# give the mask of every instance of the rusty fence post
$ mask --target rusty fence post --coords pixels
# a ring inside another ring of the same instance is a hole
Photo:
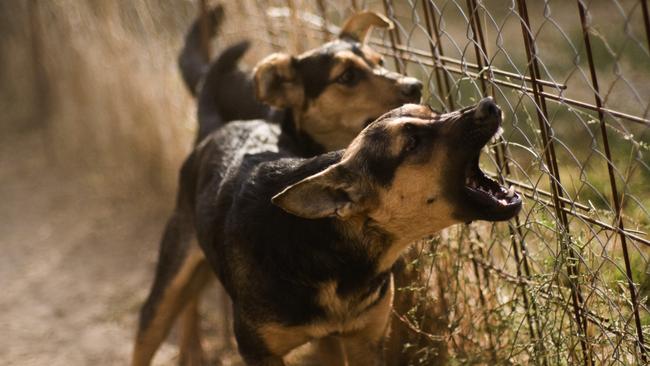
[[[399,32],[396,24],[393,29],[389,31],[389,35],[394,56],[395,67],[397,72],[401,73],[405,73],[405,66],[400,56],[401,54],[401,50],[399,50],[398,46],[401,42]],[[391,19],[394,19],[394,23],[398,23],[395,18],[394,8],[391,0],[383,0],[384,9],[387,17]]]
[[[549,122],[545,97],[542,93],[542,87],[537,81],[541,76],[539,69],[537,50],[530,23],[526,1],[520,0],[517,2],[529,71],[531,77],[536,110],[542,138],[544,155],[549,172],[551,189],[556,216],[560,220],[561,228],[560,246],[568,254],[569,258],[577,258],[575,251],[569,245],[571,239],[568,220],[562,199],[564,194],[560,179],[560,175],[553,140],[553,132]],[[577,266],[573,266],[569,261],[567,265],[567,272],[569,276],[571,297],[575,320],[579,330],[580,345],[582,350],[584,365],[594,365],[590,346],[587,339],[588,333],[587,313],[580,287]]]
[[[472,32],[478,72],[480,79],[482,92],[486,96],[488,87],[486,81],[492,81],[494,77],[488,55],[484,31],[480,19],[476,0],[467,0],[470,25]],[[529,300],[527,287],[525,281],[519,281],[523,304],[526,309],[526,319],[531,337],[535,347],[535,360],[541,360],[542,365],[547,366],[548,362],[544,353],[542,341],[541,326],[539,319],[537,306],[534,300]],[[530,267],[528,262],[526,246],[519,216],[515,216],[513,225],[511,221],[508,226],[513,251],[517,265],[517,275],[520,279],[525,275],[526,279],[530,278]],[[502,175],[510,175],[510,169],[508,163],[508,154],[501,136],[499,142],[494,148],[498,171],[498,178],[502,184],[507,183]],[[496,99],[495,84],[490,82],[491,95]]]
[[[644,339],[640,317],[638,300],[636,288],[633,281],[633,276],[628,251],[627,240],[622,215],[622,207],[621,202],[622,198],[619,194],[616,181],[604,113],[602,109],[603,105],[603,101],[601,97],[589,33],[589,26],[587,23],[587,8],[581,0],[577,0],[578,7],[581,23],[583,38],[589,66],[591,82],[596,105],[598,109],[598,116],[601,135],[603,142],[603,146],[607,162],[607,167],[613,203],[615,211],[615,225],[620,229],[619,233],[623,254],[628,287],[633,311],[640,354],[643,364],[647,364],[646,348],[644,344]]]
[[[435,73],[439,97],[448,104],[449,111],[455,110],[455,107],[451,93],[451,89],[449,77],[445,69],[445,62],[440,58],[444,56],[443,47],[441,43],[437,20],[433,10],[433,5],[430,0],[422,0],[424,16],[428,35],[430,39],[429,43],[434,65],[433,68]]]

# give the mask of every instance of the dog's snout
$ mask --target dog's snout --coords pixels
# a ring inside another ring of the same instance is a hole
[[[414,78],[410,77],[403,77],[399,82],[399,87],[400,85],[402,95],[410,101],[413,102],[419,102],[422,95],[422,91],[423,85],[420,81]]]
[[[475,118],[480,119],[484,119],[495,116],[500,116],[501,111],[497,105],[494,101],[492,97],[486,97],[481,100],[476,108],[475,114]]]

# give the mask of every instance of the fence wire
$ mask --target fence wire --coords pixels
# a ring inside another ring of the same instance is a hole
[[[396,25],[391,31],[376,30],[368,43],[385,55],[393,68],[425,81],[425,101],[442,112],[473,104],[486,94],[494,97],[505,113],[504,134],[492,144],[480,164],[505,184],[512,185],[526,198],[523,211],[508,223],[488,224],[479,222],[449,229],[434,240],[414,246],[408,257],[413,280],[398,291],[413,300],[406,309],[396,305],[395,317],[410,333],[399,342],[402,364],[463,364],[476,363],[560,365],[620,365],[647,364],[650,350],[650,261],[650,158],[650,26],[647,0],[570,1],[480,0],[335,1],[253,0],[239,4],[241,13],[259,17],[247,29],[247,36],[275,50],[303,51],[335,36],[342,21],[355,10],[368,9],[386,14]]]

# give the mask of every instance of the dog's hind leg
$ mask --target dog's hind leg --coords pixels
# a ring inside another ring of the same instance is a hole
[[[149,365],[156,351],[169,332],[175,320],[188,303],[197,302],[192,307],[198,306],[198,296],[212,275],[211,270],[201,250],[194,242],[194,232],[191,220],[181,213],[177,212],[168,222],[161,245],[158,264],[152,289],[141,311],[139,327],[136,338],[132,361],[133,366]],[[191,344],[200,344],[198,337],[198,324],[193,326],[186,325],[187,330],[195,334],[182,336]],[[198,313],[192,321],[198,322]],[[196,359],[194,352],[191,359]],[[199,311],[196,308],[188,311]]]
[[[211,271],[207,266],[203,266],[201,273],[196,275],[202,277],[193,280],[195,286],[199,288],[191,293],[186,305],[182,311],[181,318],[180,350],[179,355],[179,364],[185,366],[202,365],[204,362],[204,355],[201,343],[200,324],[200,315],[199,311],[200,297],[202,290],[210,281],[214,276]]]

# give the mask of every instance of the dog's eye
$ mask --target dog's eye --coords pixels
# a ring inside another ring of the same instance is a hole
[[[409,135],[405,144],[403,150],[406,153],[410,152],[416,149],[419,143],[419,137],[415,135]]]
[[[406,141],[403,147],[403,153],[407,153],[411,152],[417,148],[419,144],[419,137],[414,126],[410,123],[406,123],[404,126],[404,132]]]
[[[383,67],[385,62],[383,57],[379,59],[377,63],[380,67]]]
[[[351,67],[347,69],[336,79],[337,83],[349,86],[355,84],[358,79],[358,74],[356,70]]]

